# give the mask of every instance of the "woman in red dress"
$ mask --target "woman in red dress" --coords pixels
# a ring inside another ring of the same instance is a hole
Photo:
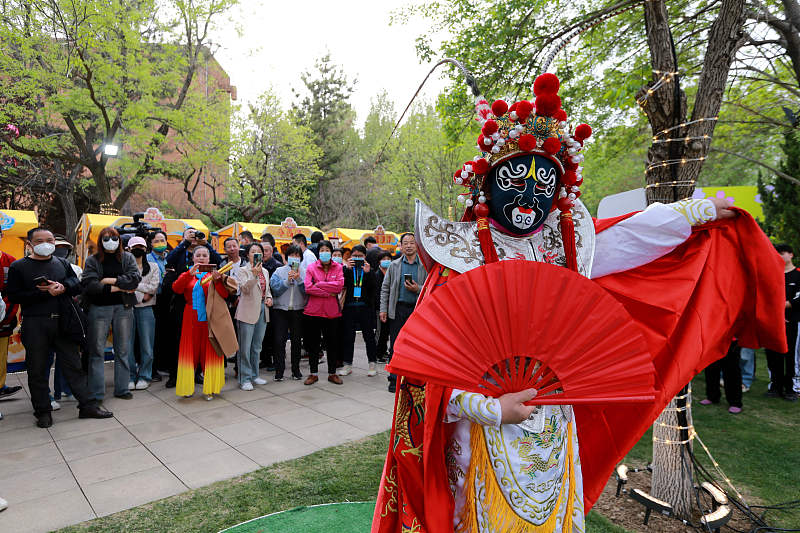
[[[228,276],[217,271],[203,272],[199,270],[200,265],[208,265],[210,259],[208,248],[198,246],[194,251],[192,268],[180,275],[174,283],[172,288],[175,293],[183,294],[186,304],[183,315],[178,361],[178,371],[176,387],[176,395],[187,397],[193,395],[195,388],[195,370],[198,363],[202,364],[204,374],[203,385],[203,392],[209,400],[213,399],[213,394],[219,394],[224,384],[224,357],[217,354],[210,341],[208,318],[206,314],[206,305],[211,286],[223,298],[227,298],[229,293],[226,287]],[[205,277],[210,277],[212,282],[204,284],[200,283]]]

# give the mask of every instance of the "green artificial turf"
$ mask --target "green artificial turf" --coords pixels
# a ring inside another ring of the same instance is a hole
[[[324,523],[324,530],[339,533],[361,533],[369,530],[375,506],[375,502],[354,502],[305,507],[301,507],[255,519],[226,529],[223,533],[305,533],[319,530],[320,525]]]

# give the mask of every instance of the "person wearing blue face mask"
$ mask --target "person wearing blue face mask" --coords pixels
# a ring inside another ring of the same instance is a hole
[[[378,363],[386,363],[388,359],[389,328],[388,325],[380,320],[380,303],[381,291],[376,289],[374,306],[376,318],[376,355]],[[392,255],[389,251],[381,250],[377,255],[376,267],[374,268],[376,277],[376,287],[381,287],[387,271],[392,261]],[[366,258],[369,263],[369,250]]]
[[[339,296],[344,286],[343,267],[332,260],[333,247],[329,241],[321,241],[319,247],[319,260],[310,265],[307,269],[304,283],[306,293],[309,297],[304,313],[307,319],[307,336],[310,370],[310,374],[305,381],[306,386],[317,382],[318,356],[320,349],[319,340],[321,332],[328,355],[328,381],[337,384],[343,383],[336,371],[340,357],[339,333],[336,327],[336,321],[341,315]]]
[[[274,338],[273,363],[275,367],[275,381],[283,381],[285,369],[285,353],[287,340],[291,338],[291,368],[292,378],[296,380],[303,379],[300,370],[301,348],[304,316],[303,312],[307,300],[304,283],[306,271],[302,264],[302,251],[297,245],[291,245],[287,251],[287,264],[277,268],[270,278],[270,286],[274,301],[271,315],[274,329]]]

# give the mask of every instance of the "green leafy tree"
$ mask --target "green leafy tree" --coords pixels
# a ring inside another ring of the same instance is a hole
[[[205,94],[191,88],[198,71],[210,54],[208,35],[235,0],[8,0],[0,5],[0,73],[0,124],[13,123],[20,127],[22,138],[3,134],[0,140],[25,164],[40,158],[61,164],[65,178],[55,181],[54,194],[62,201],[68,232],[76,226],[78,214],[73,197],[81,189],[94,207],[106,203],[120,210],[143,181],[155,176],[169,176],[181,171],[179,147],[186,151],[201,127],[227,131],[229,100],[228,94]],[[121,145],[121,156],[113,160],[104,154],[104,145]],[[217,167],[223,168],[225,153],[214,153]]]
[[[294,91],[299,100],[294,110],[295,121],[310,129],[313,134],[311,138],[321,150],[322,156],[319,162],[321,173],[310,187],[312,223],[320,227],[326,226],[336,218],[339,205],[333,201],[336,191],[351,184],[347,183],[358,167],[357,151],[360,140],[354,126],[355,113],[349,102],[349,98],[353,91],[353,86],[341,68],[332,61],[329,53],[315,62],[314,70],[305,72],[300,76],[305,89],[302,93]]]
[[[318,164],[322,154],[318,147],[308,140],[313,137],[310,128],[296,124],[282,108],[278,99],[272,92],[266,92],[260,96],[256,103],[249,106],[249,113],[235,116],[230,163],[232,178],[225,183],[214,182],[214,176],[202,168],[188,174],[183,184],[189,201],[215,225],[220,226],[234,220],[258,222],[277,222],[289,214],[302,220],[309,212],[310,188],[321,174]],[[208,209],[197,201],[195,195],[198,187],[203,184],[211,185],[214,209]]]
[[[800,186],[782,177],[777,176],[766,182],[759,178],[758,186],[765,218],[764,227],[768,235],[777,243],[788,243],[800,254]],[[787,175],[800,179],[800,136],[796,130],[791,130],[785,133],[782,149],[785,155],[780,165],[780,170]]]

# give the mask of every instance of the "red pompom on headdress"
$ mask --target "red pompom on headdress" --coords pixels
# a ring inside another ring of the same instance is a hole
[[[552,117],[561,122],[565,122],[568,118],[566,113],[563,109],[559,109]]]
[[[537,115],[552,117],[561,107],[561,98],[556,94],[550,94],[546,93],[536,97],[535,103]]]
[[[519,138],[518,145],[521,150],[526,151],[531,151],[536,148],[536,137],[530,134],[524,134]]]
[[[480,158],[472,163],[473,167],[473,172],[477,175],[483,175],[487,173],[488,169],[488,161],[484,158]]]
[[[590,137],[592,133],[592,128],[587,124],[581,124],[576,127],[574,132],[574,136],[576,140],[582,141]]]
[[[544,141],[542,145],[542,149],[552,155],[557,153],[561,148],[561,143],[559,139],[555,137],[549,137]]]
[[[490,136],[498,131],[499,127],[498,123],[494,120],[489,119],[485,122],[481,130],[484,136]]]
[[[492,104],[491,108],[492,112],[496,117],[500,117],[506,113],[509,109],[508,104],[504,100],[498,99]]]
[[[528,118],[533,110],[533,104],[527,100],[523,100],[516,103],[516,112],[519,122],[525,122]]]
[[[560,82],[557,76],[551,73],[544,73],[536,78],[533,85],[533,90],[536,96],[540,96],[544,94],[556,94],[560,87]]]

